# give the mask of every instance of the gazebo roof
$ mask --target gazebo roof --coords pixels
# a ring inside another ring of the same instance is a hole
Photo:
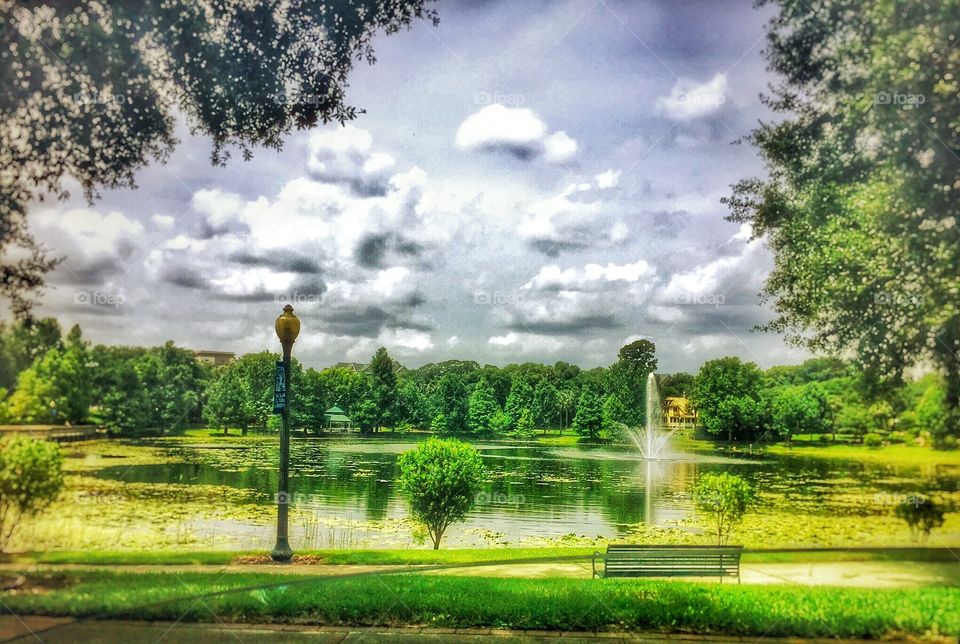
[[[344,410],[335,405],[330,408],[326,410],[325,414],[328,415],[337,415],[335,414],[343,415],[345,414]]]
[[[326,420],[329,422],[342,422],[351,423],[352,421],[350,418],[342,414],[326,414]]]

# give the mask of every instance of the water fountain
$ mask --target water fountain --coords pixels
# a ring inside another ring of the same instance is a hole
[[[647,379],[645,387],[646,417],[645,427],[632,427],[627,429],[627,434],[638,450],[642,459],[653,460],[663,460],[670,457],[669,440],[672,431],[663,430],[662,421],[662,407],[655,374],[649,373]]]

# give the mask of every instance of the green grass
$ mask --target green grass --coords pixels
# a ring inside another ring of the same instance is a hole
[[[320,556],[325,564],[348,565],[459,565],[526,560],[588,560],[593,552],[605,548],[599,547],[457,549],[431,550],[308,550],[297,554]],[[50,551],[44,552],[0,556],[0,563],[46,564],[125,565],[228,565],[241,556],[264,555],[265,551],[160,551],[154,552],[132,551]],[[917,548],[746,550],[741,560],[746,563],[782,563],[860,561],[903,561],[956,562],[956,555],[948,548]]]
[[[760,448],[770,454],[793,456],[848,460],[878,463],[889,463],[907,465],[925,465],[960,464],[960,450],[937,450],[927,447],[911,446],[902,444],[890,445],[879,448],[870,448],[863,445],[842,444],[819,445],[815,444],[779,443]]]
[[[313,623],[370,626],[415,625],[563,630],[631,630],[809,637],[857,637],[876,638],[894,635],[960,635],[960,588],[933,588],[888,590],[779,586],[744,586],[644,580],[508,579],[413,574],[364,576],[350,578],[283,576],[272,581],[261,574],[131,574],[98,572],[94,573],[64,573],[50,591],[0,595],[9,609],[18,613],[148,619],[210,621],[212,612],[220,620],[258,622],[309,621]]]

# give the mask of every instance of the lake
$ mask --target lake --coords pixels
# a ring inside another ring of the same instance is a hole
[[[930,539],[960,544],[956,507],[960,504],[960,467],[913,467],[796,457],[717,457],[704,448],[670,461],[642,461],[627,449],[542,446],[538,444],[478,443],[487,471],[486,484],[466,522],[450,527],[443,544],[450,547],[510,545],[579,545],[610,540],[703,541],[707,538],[697,520],[690,491],[700,473],[729,470],[745,477],[760,493],[760,501],[745,521],[737,540],[753,546],[910,544],[911,536],[904,523],[892,515],[894,506],[924,494],[948,504],[953,512]],[[169,438],[139,441],[104,441],[68,448],[69,491],[53,515],[37,521],[30,537],[49,547],[188,547],[210,549],[264,549],[273,546],[278,452],[274,438],[252,437],[225,439]],[[398,455],[416,445],[413,440],[296,437],[291,445],[291,542],[294,548],[355,547],[426,547],[414,541],[405,503],[395,487]]]

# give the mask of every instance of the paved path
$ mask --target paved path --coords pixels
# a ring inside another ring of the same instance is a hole
[[[312,644],[377,642],[388,641],[400,644],[429,643],[480,643],[495,640],[507,640],[529,643],[550,642],[575,643],[620,642],[675,642],[706,643],[757,642],[764,644],[796,644],[800,642],[814,642],[818,644],[840,644],[860,642],[856,640],[740,637],[655,633],[642,633],[511,631],[492,629],[449,629],[412,627],[400,628],[332,627],[309,625],[192,624],[168,622],[103,621],[27,616],[20,618],[0,616],[0,642],[22,644],[42,642],[52,644],[119,644],[198,643],[213,644],[308,642]],[[888,644],[897,640],[884,640]]]
[[[114,570],[128,572],[212,572],[234,572],[334,576],[424,570],[424,574],[535,578],[561,577],[566,578],[591,578],[590,561],[568,562],[480,564],[445,567],[438,571],[436,566],[376,565],[163,565],[132,565],[120,566],[65,564],[41,564],[34,566],[23,564],[1,564],[0,571],[21,572],[25,571],[44,572],[59,570]],[[795,584],[811,586],[833,586],[887,588],[905,588],[935,585],[960,586],[960,562],[868,561],[864,562],[754,563],[741,563],[741,584]]]

